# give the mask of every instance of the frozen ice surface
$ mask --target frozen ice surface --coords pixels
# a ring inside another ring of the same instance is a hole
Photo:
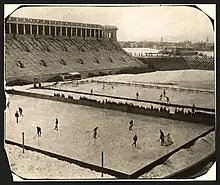
[[[24,154],[23,149],[17,146],[6,144],[5,145],[5,149],[6,149],[9,160],[10,166],[12,171],[18,174],[24,178],[35,179],[84,179],[101,178],[101,173],[77,166],[77,165],[66,162],[35,152],[27,150],[26,149]],[[103,178],[116,178],[109,175],[105,174],[103,174]]]
[[[139,99],[142,100],[158,101],[159,97],[163,90],[163,89],[137,87],[124,85],[114,85],[114,89],[112,89],[112,85],[109,85],[105,84],[105,88],[103,90],[103,84],[94,83],[90,83],[86,84],[81,84],[77,87],[73,86],[73,84],[68,84],[60,86],[54,87],[58,89],[77,91],[88,93],[90,93],[91,88],[92,89],[94,94],[99,94],[111,96],[125,97],[128,98],[136,99],[136,94],[138,91],[139,95]],[[214,108],[215,106],[215,101],[214,94],[212,93],[200,93],[189,91],[190,92],[182,91],[178,90],[166,89],[166,94],[169,98],[171,103],[177,104],[188,105],[192,106],[194,104],[197,106],[201,107]],[[74,94],[75,93],[70,93],[68,92],[65,94],[70,95]],[[95,97],[95,99],[99,99],[102,97]],[[163,99],[162,102],[166,102],[166,99]],[[63,91],[58,93],[63,93],[64,95]],[[78,93],[77,97],[78,96],[80,96]],[[81,96],[85,96],[86,95],[81,95]],[[110,98],[106,98],[104,99],[108,99]],[[53,95],[53,90],[52,93]]]
[[[199,70],[179,70],[175,71],[159,71],[150,73],[136,74],[130,74],[110,75],[106,76],[96,77],[93,79],[102,80],[112,81],[129,82],[136,82],[151,83],[166,84],[171,83],[179,86],[192,88],[211,89],[215,89],[215,71]]]
[[[25,144],[53,152],[97,165],[101,165],[101,151],[104,151],[104,167],[120,171],[126,173],[131,173],[145,166],[160,157],[202,133],[210,128],[210,126],[203,125],[152,117],[116,111],[102,109],[53,101],[14,95],[10,95],[11,106],[7,111],[6,124],[7,122],[6,138],[20,143],[23,130],[25,134]],[[170,133],[173,140],[174,144],[168,147],[162,147],[158,141],[159,135],[159,130],[162,129],[166,134]],[[19,123],[16,123],[14,115],[19,106],[23,108],[24,116],[20,118]],[[36,134],[36,126],[42,127],[42,137],[33,139]],[[137,148],[131,146],[134,134],[138,135]],[[99,127],[98,131],[99,137],[93,140],[93,129],[97,126]],[[53,131],[56,117],[59,121],[59,131]],[[128,131],[129,123],[132,118],[134,121],[134,126],[132,131]]]

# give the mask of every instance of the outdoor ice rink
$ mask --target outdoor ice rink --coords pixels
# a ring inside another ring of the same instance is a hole
[[[101,151],[104,151],[104,167],[130,174],[136,171],[183,144],[211,128],[210,126],[166,119],[122,112],[79,105],[65,103],[41,99],[15,95],[10,95],[10,107],[7,111],[6,126],[6,139],[22,143],[22,132],[25,132],[25,144],[93,164],[101,166]],[[202,71],[183,71],[179,71],[177,76],[177,72],[171,72],[131,75],[115,75],[104,77],[93,78],[93,79],[113,81],[157,83],[162,82],[166,87],[166,83],[175,83],[180,87],[188,85],[193,88],[213,90],[214,83],[210,72]],[[64,89],[74,91],[89,93],[92,88],[93,93],[135,99],[137,91],[140,95],[139,99],[157,101],[163,89],[123,85],[108,85],[100,83],[87,83],[76,86],[76,82],[64,84],[60,82],[57,86],[52,85],[51,88]],[[213,93],[173,90],[168,88],[164,88],[171,103],[187,105],[191,106],[193,104],[199,107],[215,108],[215,94]],[[12,87],[16,90],[52,95],[56,93],[64,94],[66,98],[69,94],[77,99],[81,96],[86,96],[93,99],[102,100],[106,99],[111,101],[132,103],[135,105],[150,107],[150,103],[132,101],[89,95],[67,92],[43,89],[32,89],[33,85],[26,85],[28,86]],[[160,128],[164,131],[165,135],[170,133],[174,144],[168,147],[161,146],[158,141]],[[23,108],[24,115],[17,124],[14,115],[19,106]],[[36,126],[42,127],[42,137],[33,139],[36,135]],[[132,144],[134,134],[138,134],[137,149]],[[93,129],[98,126],[98,136],[97,140],[93,138]],[[132,131],[128,130],[130,119],[134,119],[134,126]],[[59,130],[55,131],[54,129],[56,117],[59,121]],[[203,152],[209,152],[202,149],[202,152],[198,150],[197,153],[207,155]],[[42,86],[47,86],[49,83],[43,83]],[[166,74],[163,79],[160,75]],[[176,75],[178,79],[172,79]],[[159,108],[161,105],[153,105]],[[96,177],[95,173],[90,176]],[[188,153],[184,153],[186,158]],[[49,177],[54,177],[50,173]],[[82,173],[79,177],[83,177]],[[163,99],[162,102],[167,102]]]
[[[165,119],[146,116],[96,108],[53,101],[14,95],[10,95],[11,104],[7,112],[7,121],[6,138],[21,143],[22,141],[22,132],[25,132],[25,144],[43,149],[80,160],[97,165],[101,165],[101,151],[104,151],[104,167],[127,173],[131,173],[150,163],[177,147],[192,139],[210,128],[209,126]],[[170,133],[173,140],[174,144],[168,147],[162,147],[158,141],[160,128],[166,133]],[[17,124],[14,115],[19,106],[23,108],[24,115]],[[42,127],[42,137],[33,139],[36,134],[36,126]],[[134,134],[138,135],[137,148],[131,146]],[[98,132],[99,137],[96,139],[93,138],[93,129],[97,126],[99,127]],[[59,131],[53,131],[56,117],[59,121]],[[132,118],[134,121],[133,131],[128,131],[129,123]]]
[[[162,93],[164,89],[166,90],[166,96],[168,96],[170,100],[170,103],[185,105],[189,105],[191,106],[194,104],[199,107],[214,108],[215,106],[215,102],[214,93],[197,92],[189,91],[189,92],[178,90],[166,89],[167,88],[162,89],[155,88],[147,88],[137,87],[125,85],[109,85],[105,84],[93,83],[79,84],[77,87],[74,83],[70,84],[62,84],[52,87],[54,86],[50,87],[53,88],[65,90],[78,91],[87,93],[91,93],[90,92],[92,88],[94,94],[99,94],[111,96],[125,97],[127,98],[136,99],[136,94],[138,91],[139,95],[139,99],[142,100],[158,101],[159,99],[160,94]],[[166,102],[166,99],[163,98],[161,102]],[[65,94],[72,94],[68,92],[68,93]],[[62,93],[64,92],[60,92],[58,93]],[[104,90],[103,88],[104,85]]]

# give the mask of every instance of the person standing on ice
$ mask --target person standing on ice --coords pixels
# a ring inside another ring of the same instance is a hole
[[[165,98],[166,96],[166,92],[164,88],[163,95]]]
[[[19,114],[17,110],[15,114],[16,120],[17,124],[18,122]]]
[[[22,115],[22,111],[23,111],[21,107],[19,107],[19,112],[21,117]]]
[[[171,138],[170,133],[168,133],[167,138],[168,145],[174,144],[173,143],[173,142]]]
[[[193,114],[195,114],[195,104],[193,104],[192,111]]]
[[[164,134],[162,130],[160,130],[160,139],[158,141],[162,140],[161,141],[161,146],[164,145]]]
[[[94,131],[93,138],[95,138],[96,140],[98,133],[97,135],[97,131],[98,127],[96,127],[95,129],[94,127]]]
[[[91,89],[91,94],[93,94],[93,89]]]
[[[41,135],[41,128],[37,126],[37,134],[39,138]]]
[[[136,148],[138,138],[136,134],[133,138],[134,143],[133,141],[132,146],[134,145]]]
[[[139,95],[138,91],[136,94],[136,98],[138,99]]]
[[[10,104],[10,103],[9,99],[6,106],[8,109]]]
[[[163,96],[163,94],[161,92],[159,99],[159,101],[161,101]]]
[[[133,125],[133,121],[132,119],[129,123],[130,127],[129,125],[129,130],[132,130],[132,128],[134,124]]]
[[[55,126],[54,130],[58,130],[58,119],[56,117]]]
[[[169,97],[167,95],[166,97],[167,103],[170,103]]]

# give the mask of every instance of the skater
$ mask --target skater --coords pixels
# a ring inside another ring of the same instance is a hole
[[[138,91],[136,94],[136,98],[138,99],[139,95]]]
[[[102,89],[104,90],[105,89],[105,85],[104,84]]]
[[[133,121],[132,119],[129,123],[130,127],[129,125],[129,130],[132,130],[133,125]]]
[[[21,107],[19,107],[19,112],[21,117],[22,115],[22,111],[23,111]]]
[[[18,122],[19,114],[17,110],[15,114],[16,120],[17,124]]]
[[[167,145],[169,145],[173,144],[173,142],[171,138],[170,133],[168,133],[167,138],[167,143],[168,141]]]
[[[91,94],[93,94],[93,89],[91,89]]]
[[[93,138],[95,138],[96,140],[98,133],[97,135],[97,131],[98,127],[96,127],[95,129],[94,127],[94,131]]]
[[[164,134],[162,130],[160,130],[160,140],[159,138],[158,143],[161,139],[161,146],[164,145]]]
[[[113,85],[112,88],[113,89],[114,89]]]
[[[41,137],[41,128],[37,126],[37,133],[38,137]]]
[[[167,95],[166,97],[167,103],[170,103],[169,97]]]
[[[58,119],[56,117],[55,126],[54,130],[58,130]]]
[[[133,138],[134,142],[133,141],[132,147],[134,145],[136,147],[138,137],[137,136],[136,134]]]
[[[9,99],[6,106],[8,109],[10,104],[10,103]]]
[[[195,104],[193,104],[192,111],[193,114],[195,114]]]
[[[166,96],[166,92],[164,88],[163,95],[165,98]]]
[[[157,100],[161,101],[163,96],[163,94],[161,92],[159,99]]]

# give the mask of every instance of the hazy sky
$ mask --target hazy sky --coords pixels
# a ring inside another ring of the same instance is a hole
[[[149,7],[144,7],[34,7],[22,8],[13,13],[12,16],[34,18],[56,20],[60,20],[78,22],[114,25],[118,27],[117,37],[119,41],[135,40],[136,41],[144,40],[155,41],[159,41],[162,36],[164,41],[181,41],[185,40],[198,41],[205,41],[208,35],[210,41],[213,41],[214,34],[213,33],[213,28],[207,16],[202,12],[196,9],[189,7]]]

